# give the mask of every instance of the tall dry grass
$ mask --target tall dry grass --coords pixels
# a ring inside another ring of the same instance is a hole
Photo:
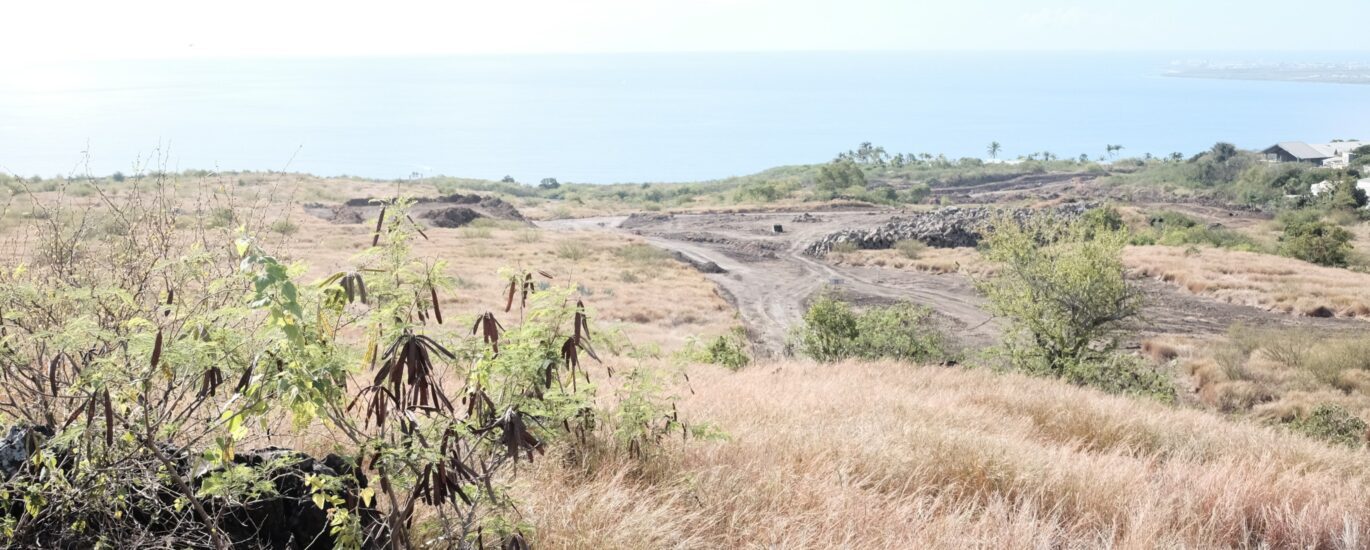
[[[545,461],[530,482],[539,485],[522,507],[537,529],[537,543],[544,548],[1160,548],[1188,547],[1355,548],[1370,544],[1370,460],[1363,452],[1325,446],[1304,438],[1202,412],[1103,394],[1047,380],[977,371],[882,363],[821,365],[782,363],[755,365],[736,374],[712,367],[693,372],[693,392],[681,404],[690,420],[712,422],[728,434],[728,440],[671,444],[667,454],[644,469],[625,461],[588,476],[555,461]]]
[[[1156,278],[1176,285],[1193,293],[1212,297],[1227,302],[1304,315],[1359,317],[1370,315],[1370,275],[1344,269],[1325,267],[1294,259],[1270,255],[1213,248],[1187,248],[1164,246],[1135,246],[1124,250],[1125,264],[1138,275]]]

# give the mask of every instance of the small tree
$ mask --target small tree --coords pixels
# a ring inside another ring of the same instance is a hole
[[[1092,376],[1086,370],[1105,361],[1116,346],[1115,336],[1123,322],[1138,314],[1141,302],[1139,292],[1125,280],[1120,253],[1128,238],[1124,230],[1110,228],[1108,224],[1078,222],[1068,223],[1053,216],[1039,215],[1020,222],[1007,217],[997,219],[985,240],[987,258],[1001,265],[996,275],[977,284],[987,296],[994,314],[1009,319],[1012,334],[1004,340],[1011,362],[1021,370],[1058,376],[1082,382]]]
[[[1292,257],[1317,264],[1331,266],[1344,266],[1351,249],[1352,234],[1344,228],[1310,215],[1302,215],[1286,221],[1281,241],[1281,252]]]
[[[997,159],[997,155],[1003,150],[1000,143],[996,141],[992,141],[986,150],[993,159]]]
[[[559,187],[560,185],[557,179],[548,177],[550,178],[543,178],[540,182],[539,187],[543,189],[554,189]]]
[[[1333,183],[1331,191],[1328,196],[1330,206],[1337,209],[1354,210],[1367,206],[1367,193],[1357,185],[1357,180],[1353,177],[1342,177]]]
[[[1225,162],[1237,156],[1239,151],[1233,144],[1224,142],[1218,142],[1213,145],[1209,152],[1215,162]]]
[[[821,167],[816,182],[818,190],[829,193],[835,193],[851,187],[863,187],[867,184],[863,170],[853,161],[844,159],[834,161]]]

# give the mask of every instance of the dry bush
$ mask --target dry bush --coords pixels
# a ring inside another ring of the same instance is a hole
[[[584,243],[573,240],[562,240],[557,245],[555,251],[557,257],[566,260],[574,262],[578,262],[588,257],[593,253],[589,246]]]
[[[1212,297],[1221,301],[1308,316],[1365,317],[1370,315],[1370,274],[1320,266],[1298,260],[1270,255],[1211,248],[1195,248],[1189,251],[1178,247],[1158,246],[1135,246],[1124,250],[1124,261],[1133,274],[1159,279],[1194,293]]]
[[[1209,413],[1171,408],[1154,402],[1110,396],[1045,379],[892,363],[826,365],[782,363],[757,365],[734,374],[706,366],[691,373],[693,393],[681,403],[683,413],[722,429],[727,439],[678,446],[645,471],[625,463],[585,476],[546,460],[536,477],[541,492],[524,502],[543,548],[900,548],[969,547],[994,548],[1359,547],[1370,535],[1370,472],[1363,454],[1247,423],[1234,423]]]
[[[1158,364],[1162,364],[1167,363],[1175,359],[1179,356],[1179,350],[1172,346],[1166,343],[1153,340],[1142,341],[1141,348],[1142,353]]]

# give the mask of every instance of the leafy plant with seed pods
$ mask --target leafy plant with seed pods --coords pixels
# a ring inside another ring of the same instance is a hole
[[[517,297],[520,315],[480,314],[468,335],[465,322],[446,324],[440,300],[453,289],[446,262],[415,260],[414,241],[428,237],[407,213],[410,200],[384,202],[368,249],[357,255],[355,267],[308,284],[300,279],[305,269],[272,256],[248,227],[179,233],[174,219],[175,189],[169,185],[122,200],[108,199],[104,207],[119,212],[129,226],[98,249],[67,238],[67,225],[52,225],[53,258],[88,260],[31,262],[0,269],[0,412],[26,454],[20,465],[0,465],[0,542],[7,546],[198,548],[286,545],[351,548],[526,548],[536,535],[521,522],[511,492],[518,465],[562,447],[593,447],[597,438],[619,435],[635,457],[680,424],[655,385],[631,382],[632,392],[615,411],[599,410],[585,360],[599,361],[591,337],[592,311],[575,298],[575,287],[535,284],[543,272],[521,272],[501,294],[509,311]],[[333,451],[325,460],[267,446],[285,436],[308,433]],[[57,210],[49,219],[79,224],[80,214]],[[290,532],[310,517],[318,521],[318,532]],[[629,422],[641,435],[625,436],[614,427]],[[263,513],[275,505],[291,515]]]

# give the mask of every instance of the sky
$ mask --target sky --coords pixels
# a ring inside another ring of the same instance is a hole
[[[124,0],[11,0],[0,7],[0,19],[7,21],[0,35],[0,63],[46,63],[51,61],[223,57],[281,57],[633,52],[921,50],[1370,50],[1370,3],[1365,0],[1319,0],[1314,11],[1289,0],[963,0],[928,2],[905,0],[321,0]]]

